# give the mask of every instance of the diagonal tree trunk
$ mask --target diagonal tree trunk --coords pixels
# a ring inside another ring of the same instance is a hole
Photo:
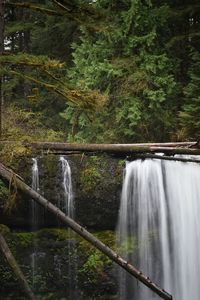
[[[8,263],[13,271],[20,282],[23,288],[29,299],[34,300],[36,300],[36,298],[33,293],[30,287],[29,286],[27,281],[20,268],[10,250],[2,234],[0,232],[0,247],[8,262]]]
[[[111,249],[99,240],[73,220],[66,215],[58,208],[51,203],[27,185],[21,180],[20,180],[18,176],[8,169],[2,164],[0,162],[0,178],[6,182],[16,187],[21,191],[27,195],[32,199],[37,202],[43,206],[52,213],[64,223],[70,227],[74,231],[94,246],[116,263],[137,279],[144,284],[162,298],[168,300],[172,300],[172,296],[155,284],[150,279],[121,257]]]

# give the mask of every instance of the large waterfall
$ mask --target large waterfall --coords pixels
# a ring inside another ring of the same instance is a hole
[[[200,276],[200,165],[196,163],[187,163],[170,161],[152,160],[138,160],[131,162],[127,162],[124,179],[122,195],[118,228],[118,237],[119,249],[124,256],[146,274],[154,281],[166,290],[173,295],[173,300],[199,300],[200,290],[200,286],[199,282]],[[120,270],[120,300],[144,300],[161,299],[147,288],[128,275],[124,272]]]

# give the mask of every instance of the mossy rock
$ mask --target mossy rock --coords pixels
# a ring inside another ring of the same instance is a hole
[[[76,300],[95,299],[101,300],[108,299],[114,299],[117,292],[116,279],[113,273],[111,261],[87,242],[75,234],[70,233],[68,229],[46,228],[36,232],[9,232],[6,239],[9,246],[28,281],[33,287],[35,293],[40,300],[47,299],[53,300],[70,299]],[[3,299],[13,299],[18,300],[24,297],[23,291],[15,277],[10,269],[7,265],[4,257],[0,256],[0,293]],[[115,233],[110,231],[94,233],[97,237],[101,237],[102,241],[114,246],[115,237]],[[70,288],[72,292],[68,292]]]

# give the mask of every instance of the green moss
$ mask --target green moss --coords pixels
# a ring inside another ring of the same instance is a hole
[[[120,170],[124,168],[126,163],[126,160],[122,159],[124,160],[118,160],[118,167]]]
[[[57,164],[55,160],[55,155],[46,155],[48,156],[43,157],[43,161],[45,166],[45,172],[50,173],[48,174],[56,173]]]
[[[87,192],[88,192],[94,189],[96,185],[100,182],[101,178],[101,175],[95,167],[89,167],[81,172],[80,176],[81,188],[84,188],[84,191]]]
[[[31,232],[23,232],[21,233],[22,232],[18,233],[11,234],[12,238],[12,241],[14,241],[16,246],[19,251],[19,249],[26,250],[24,249],[28,248],[32,247],[33,241],[35,234]]]
[[[108,230],[104,230],[106,231],[101,231],[93,233],[93,235],[99,239],[108,246],[112,248],[116,247],[115,246],[115,232]],[[90,254],[90,252],[93,252],[96,248],[84,239],[80,238],[80,246],[83,251],[84,252]]]
[[[0,197],[5,197],[9,195],[9,190],[2,180],[0,178]]]
[[[79,273],[86,275],[90,282],[96,283],[98,281],[98,277],[103,273],[104,267],[104,262],[102,259],[100,252],[96,251],[95,252],[91,254],[83,265],[79,270]]]
[[[5,236],[9,234],[10,233],[10,229],[5,225],[4,224],[0,224],[0,233]]]
[[[84,260],[83,269],[81,269],[81,273],[84,269],[85,272],[90,269],[94,271],[96,268],[101,267],[99,266],[104,267],[111,264],[111,260],[101,252],[95,248],[95,247],[85,240],[79,237],[78,251]],[[113,249],[115,249],[115,233],[112,231],[100,231],[102,232],[97,232],[92,234],[96,237],[109,247]]]
[[[80,188],[83,192],[87,193],[92,192],[96,187],[100,187],[103,189],[107,187],[105,186],[116,185],[121,184],[124,165],[124,160],[115,162],[106,156],[92,156],[86,158],[86,161],[80,173]]]
[[[78,248],[79,258],[82,263],[78,269],[78,273],[81,281],[89,283],[88,289],[94,289],[94,291],[99,289],[101,285],[108,276],[109,270],[113,269],[112,268],[112,261],[100,251],[86,241],[81,239],[80,243]],[[114,232],[110,231],[105,231],[94,233],[94,235],[104,243],[110,247],[114,249],[115,240],[115,236]],[[101,299],[104,299],[102,294]]]
[[[2,204],[3,207],[5,205],[8,198],[9,198],[10,194],[8,187],[6,186],[2,180],[0,180],[0,201]]]
[[[87,157],[84,162],[83,166],[80,172],[80,189],[87,193],[88,193],[94,189],[100,183],[102,175],[99,170],[99,165],[100,161],[99,157],[95,156],[90,156],[92,157]]]
[[[11,167],[16,172],[19,166],[20,159],[22,159],[25,157],[30,157],[32,153],[32,149],[25,146],[20,142],[14,142],[13,144],[9,143],[10,144],[5,144],[2,148],[0,152],[1,160],[7,167]]]
[[[70,238],[76,239],[78,238],[76,234],[71,230],[60,228],[46,228],[37,232],[36,238],[38,238],[40,240],[48,239],[52,239],[56,241],[62,241],[66,240]]]
[[[113,249],[115,248],[115,240],[116,242],[115,232],[108,230],[104,231],[102,231],[95,233],[95,236],[102,241],[108,246]]]
[[[105,296],[108,290],[103,290],[108,279],[108,286],[110,283],[108,272],[112,267],[112,262],[104,255],[89,243],[78,236],[70,234],[68,229],[47,228],[34,232],[13,232],[8,234],[7,241],[10,248],[30,284],[34,282],[35,292],[39,300],[56,299],[68,299],[66,295],[66,287],[68,283],[70,274],[68,274],[69,260],[73,265],[77,264],[77,275],[79,280],[81,293],[80,300],[87,299],[112,299],[111,295]],[[22,299],[23,295],[19,284],[3,257],[0,256],[0,293],[4,299],[14,299]],[[115,235],[113,231],[95,232],[95,236],[99,238],[105,243],[110,246],[115,245]],[[36,248],[38,254],[34,276],[31,263],[31,256]],[[58,265],[54,263],[56,257],[60,263],[60,272],[58,275]],[[69,255],[69,247],[67,241],[72,242]]]

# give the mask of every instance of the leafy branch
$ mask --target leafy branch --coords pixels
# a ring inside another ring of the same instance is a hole
[[[9,73],[15,76],[17,76],[32,82],[42,87],[63,97],[65,100],[70,102],[77,106],[86,110],[92,111],[99,110],[105,103],[107,99],[107,97],[99,92],[94,90],[95,91],[78,90],[70,88],[65,85],[61,86],[59,86],[60,84],[59,80],[54,77],[55,81],[58,81],[54,84],[51,84],[44,81],[39,80],[32,76],[26,75],[16,71],[10,70]]]

